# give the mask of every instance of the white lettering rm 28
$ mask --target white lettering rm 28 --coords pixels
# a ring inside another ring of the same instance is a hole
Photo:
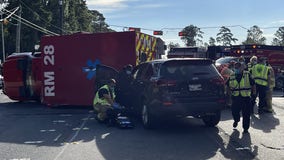
[[[45,71],[44,74],[44,96],[55,96],[55,75],[54,71]],[[46,66],[54,66],[55,62],[54,53],[54,46],[52,45],[46,45],[48,46],[44,46],[44,55],[43,59],[45,67]]]

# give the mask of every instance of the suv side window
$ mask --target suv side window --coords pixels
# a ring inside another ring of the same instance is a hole
[[[153,76],[158,77],[161,64],[162,63],[154,63],[152,64],[153,70]]]
[[[143,77],[143,80],[148,80],[152,77],[154,72],[153,71],[152,65],[150,64],[148,64],[146,69],[145,70]]]

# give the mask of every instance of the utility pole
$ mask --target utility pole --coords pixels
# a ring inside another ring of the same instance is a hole
[[[4,29],[3,22],[1,23],[1,27],[2,41],[2,47],[3,61],[2,62],[6,61],[5,60],[5,48],[4,35]],[[1,13],[1,19],[3,19],[3,12],[1,11],[0,15]]]
[[[21,18],[22,8],[20,4],[19,8],[20,7],[19,13],[19,17],[20,17],[17,24],[16,40],[16,53],[19,53],[20,51],[20,46],[21,32]]]
[[[63,4],[63,0],[59,0],[59,4],[60,16],[60,25],[61,31],[60,29],[60,34],[63,35],[63,25],[64,19]]]
[[[4,34],[4,27],[3,23],[5,22],[2,21],[1,25],[2,42],[2,51],[3,57],[2,57],[3,59],[2,64],[5,60],[5,49]],[[0,8],[1,20],[4,20],[3,19],[3,12],[2,10],[7,6],[8,0],[0,0]]]

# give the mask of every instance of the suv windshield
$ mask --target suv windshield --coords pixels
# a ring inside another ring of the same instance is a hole
[[[181,80],[191,78],[195,76],[202,77],[213,77],[218,76],[218,73],[216,69],[213,64],[209,61],[171,61],[164,63],[161,68],[160,75],[163,77],[172,79]]]
[[[216,63],[218,63],[223,64],[228,63],[233,60],[237,61],[238,58],[236,57],[225,57],[221,58],[220,57],[217,61],[216,59]]]

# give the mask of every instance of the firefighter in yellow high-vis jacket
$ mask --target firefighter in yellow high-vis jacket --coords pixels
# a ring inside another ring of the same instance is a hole
[[[254,81],[251,77],[250,73],[248,71],[244,71],[244,68],[243,68],[241,63],[237,62],[235,65],[235,69],[233,75],[232,73],[227,83],[228,86],[231,93],[232,99],[232,115],[234,120],[233,127],[236,128],[240,119],[240,112],[242,112],[242,116],[243,118],[242,122],[242,126],[244,130],[243,133],[248,133],[248,130],[250,125],[250,121],[251,103],[250,103],[252,94],[255,94],[255,88]]]
[[[105,122],[109,118],[107,112],[109,110],[113,110],[113,108],[112,106],[114,105],[115,97],[114,88],[116,84],[116,82],[114,79],[110,79],[107,84],[101,87],[97,92],[95,96],[93,101],[93,105],[94,109],[97,114],[97,120],[101,122]]]
[[[269,65],[268,66],[269,70],[268,83],[268,88],[266,92],[266,99],[267,105],[264,109],[264,112],[272,113],[273,112],[272,105],[272,97],[273,89],[275,86],[275,76],[273,68]]]
[[[256,85],[256,87],[259,99],[258,108],[258,113],[260,114],[264,112],[265,110],[263,109],[267,107],[266,95],[266,92],[268,88],[268,77],[270,73],[268,72],[270,72],[269,68],[266,64],[266,59],[265,57],[261,57],[260,59],[259,57],[259,63],[253,66],[252,71],[252,76],[255,81]]]

